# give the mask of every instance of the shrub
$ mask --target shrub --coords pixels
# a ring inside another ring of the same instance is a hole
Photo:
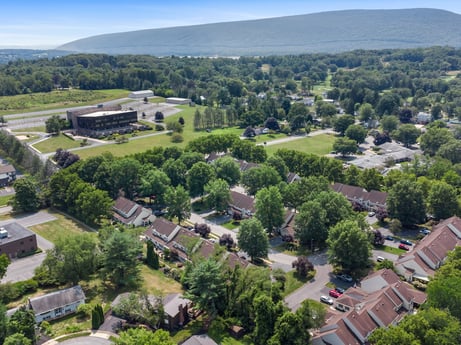
[[[173,133],[171,138],[171,142],[175,143],[179,143],[183,142],[184,139],[182,135],[178,133]]]
[[[156,126],[155,124],[155,131],[164,131],[164,127],[161,125],[157,124]]]

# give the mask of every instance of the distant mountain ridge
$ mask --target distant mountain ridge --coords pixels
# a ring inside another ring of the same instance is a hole
[[[434,46],[446,46],[461,47],[461,15],[444,10],[430,9],[402,9],[398,10],[355,10],[335,11],[256,20],[243,21],[143,30],[94,36],[67,43],[56,49],[86,53],[127,54],[146,54],[158,56],[247,56],[313,53],[331,53],[361,49],[410,48]]]

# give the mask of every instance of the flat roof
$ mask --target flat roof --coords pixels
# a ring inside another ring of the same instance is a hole
[[[0,245],[3,244],[15,241],[19,239],[28,237],[32,235],[34,235],[34,233],[21,225],[17,223],[14,222],[1,226],[0,229],[3,228],[8,232],[8,236],[9,237],[0,239]]]
[[[99,111],[87,114],[77,116],[80,117],[98,117],[103,116],[120,114],[124,113],[128,113],[133,112],[133,110],[130,110],[126,111]]]

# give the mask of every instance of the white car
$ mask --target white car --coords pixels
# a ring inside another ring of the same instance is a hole
[[[335,304],[334,303],[333,299],[327,296],[323,295],[321,296],[320,297],[320,301],[327,304],[331,305]]]
[[[377,262],[382,262],[386,259],[385,258],[381,256],[377,256],[376,259]]]

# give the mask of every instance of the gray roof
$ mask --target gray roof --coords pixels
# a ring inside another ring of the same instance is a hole
[[[195,335],[187,339],[182,345],[218,345],[215,341],[206,334],[201,334],[203,335]]]
[[[0,229],[3,228],[8,232],[8,236],[9,237],[0,239],[0,245],[3,244],[19,240],[19,239],[26,238],[30,236],[35,234],[31,231],[19,224],[14,222],[15,223],[10,223],[2,226]]]
[[[39,297],[33,298],[29,300],[30,305],[36,315],[44,313],[55,309],[59,307],[63,307],[77,302],[85,300],[85,295],[80,285],[78,285],[67,289],[61,290],[44,295]]]
[[[171,317],[175,317],[178,313],[179,311],[179,307],[181,304],[184,308],[187,304],[191,303],[191,301],[183,297],[183,295],[179,294],[171,294],[167,296],[166,296],[163,301],[164,308],[164,312]]]

